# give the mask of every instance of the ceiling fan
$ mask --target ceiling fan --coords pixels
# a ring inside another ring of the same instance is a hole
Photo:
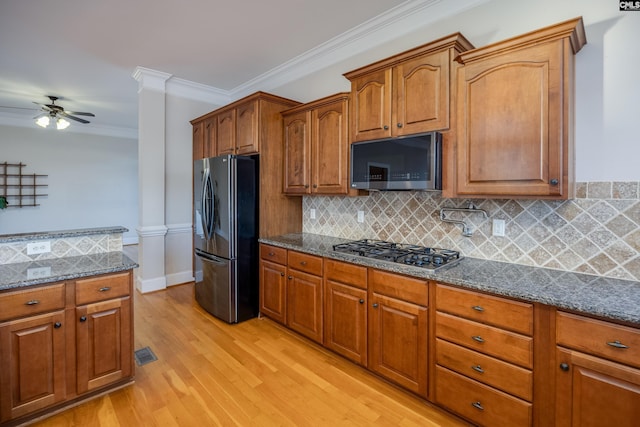
[[[33,103],[40,106],[44,112],[35,117],[37,124],[43,127],[47,127],[50,121],[50,120],[55,120],[59,129],[65,129],[70,123],[63,119],[66,118],[85,124],[90,123],[89,121],[75,116],[86,116],[95,117],[94,113],[84,112],[79,112],[67,111],[61,106],[54,103],[60,98],[58,97],[49,95],[48,97],[52,103],[48,104],[42,104],[35,102]]]

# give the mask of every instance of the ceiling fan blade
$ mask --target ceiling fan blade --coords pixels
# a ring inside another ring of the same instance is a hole
[[[40,109],[34,108],[17,107],[5,106],[0,106],[0,108],[13,109],[29,110],[33,111],[37,111]]]
[[[87,112],[80,112],[66,111],[65,109],[65,113],[73,115],[78,115],[95,117],[95,114]]]
[[[77,121],[81,123],[90,123],[89,121],[76,117],[73,116],[63,111],[59,113],[61,115],[72,120]]]

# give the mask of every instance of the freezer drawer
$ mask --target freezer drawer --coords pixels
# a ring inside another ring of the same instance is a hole
[[[237,261],[220,258],[210,255],[202,255],[195,253],[201,267],[202,274],[197,276],[195,284],[195,298],[201,307],[211,314],[227,322],[232,323],[237,322],[236,279],[237,273]]]

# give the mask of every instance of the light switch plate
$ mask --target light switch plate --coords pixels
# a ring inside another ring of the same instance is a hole
[[[39,241],[35,242],[27,243],[27,255],[33,255],[51,252],[51,245],[50,241]]]
[[[505,236],[505,220],[501,219],[493,219],[492,235],[494,236],[503,237]]]
[[[316,219],[316,209],[312,209],[314,208],[310,209],[310,219]]]
[[[360,210],[358,211],[357,212],[357,221],[360,223],[364,223],[364,211]]]
[[[40,279],[45,278],[51,276],[51,267],[36,267],[34,268],[28,268],[27,271],[27,279],[29,280]]]

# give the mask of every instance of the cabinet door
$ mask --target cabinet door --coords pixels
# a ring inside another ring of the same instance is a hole
[[[458,114],[457,171],[457,194],[462,195],[485,195],[504,196],[513,195],[547,197],[567,197],[567,171],[569,111],[563,107],[568,104],[570,79],[563,69],[564,53],[562,40],[497,55],[458,68],[457,95]]]
[[[311,154],[311,133],[309,127],[309,112],[304,111],[290,115],[284,117],[284,192],[288,194],[308,194],[310,191],[309,185],[310,179],[309,175]]]
[[[216,116],[216,128],[215,132],[216,138],[216,152],[218,156],[235,153],[236,137],[235,127],[236,119],[236,109],[231,109],[221,113]]]
[[[215,117],[207,119],[204,124],[204,157],[215,157],[217,152],[216,135],[216,119]]]
[[[596,427],[603,426],[629,427],[638,425],[638,420],[640,416],[640,370],[581,353],[558,347],[557,353],[556,380],[556,426],[567,426]]]
[[[255,154],[259,152],[259,122],[258,118],[259,108],[259,101],[255,100],[239,105],[236,109],[236,124],[235,153],[239,155]]]
[[[427,393],[427,331],[428,323],[427,308],[414,304],[372,293],[369,301],[370,307],[368,311],[369,341],[369,368],[402,386],[424,397]]]
[[[449,89],[450,71],[449,50],[403,62],[394,68],[394,105],[392,126],[395,135],[407,135],[449,128]]]
[[[260,266],[260,313],[282,324],[286,324],[286,288],[287,284],[286,275],[286,266],[261,259]]]
[[[311,192],[319,194],[348,194],[348,152],[349,148],[348,133],[348,101],[345,99],[313,110],[311,115],[312,127],[312,166],[311,170],[312,178],[312,185]]]
[[[352,142],[383,138],[392,136],[391,119],[391,95],[392,73],[391,68],[375,72],[353,79],[351,83],[352,91]]]
[[[317,276],[295,270],[289,270],[287,289],[287,326],[307,337],[321,344],[323,340],[322,291],[322,278]]]
[[[65,399],[66,395],[65,378],[66,371],[65,346],[65,324],[64,310],[39,315],[5,323],[0,327],[0,364],[3,368],[0,373],[0,423],[52,405]]]
[[[204,151],[205,153],[205,132],[204,128],[205,126],[203,121],[200,121],[192,126],[192,133],[193,155],[193,160],[199,160],[205,157]]]
[[[325,346],[351,360],[363,366],[367,366],[367,291],[326,279],[325,284],[325,310],[324,317],[325,321],[324,342]]]
[[[93,390],[131,376],[133,367],[132,330],[131,303],[130,297],[123,297],[78,307],[76,309],[76,333],[77,389],[79,394]]]

